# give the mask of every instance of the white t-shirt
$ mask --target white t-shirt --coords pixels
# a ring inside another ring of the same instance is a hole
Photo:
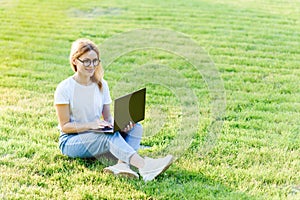
[[[57,87],[55,92],[54,99],[54,104],[69,104],[70,112],[70,122],[74,122],[83,123],[90,122],[94,121],[102,116],[103,104],[110,104],[112,101],[110,95],[108,84],[105,80],[102,80],[102,92],[96,83],[92,83],[91,85],[85,86],[78,83],[72,78],[74,77],[69,77],[61,82]]]

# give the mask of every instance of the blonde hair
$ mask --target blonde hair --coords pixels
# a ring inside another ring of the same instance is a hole
[[[73,42],[72,45],[70,55],[70,63],[72,68],[74,72],[77,72],[77,67],[75,64],[75,60],[85,53],[91,51],[97,52],[96,53],[97,55],[100,60],[100,53],[98,48],[91,40],[84,38],[80,38]],[[102,81],[104,73],[101,63],[101,61],[97,67],[96,65],[95,71],[92,77],[91,78],[92,81],[98,84],[99,89],[102,91]]]

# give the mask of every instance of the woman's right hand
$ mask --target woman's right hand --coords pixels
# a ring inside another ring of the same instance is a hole
[[[99,119],[95,121],[90,123],[90,125],[89,123],[90,129],[97,129],[101,128],[108,127],[112,128],[111,122],[110,124],[109,122],[102,120]]]

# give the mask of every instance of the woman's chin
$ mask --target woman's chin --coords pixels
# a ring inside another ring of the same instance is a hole
[[[90,76],[93,76],[94,74],[94,70],[89,71],[91,70],[87,70],[87,74]]]

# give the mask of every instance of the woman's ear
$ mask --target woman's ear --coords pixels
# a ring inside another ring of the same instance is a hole
[[[72,63],[73,70],[76,72],[77,72],[77,68],[76,64],[75,59],[72,59],[71,63]]]

